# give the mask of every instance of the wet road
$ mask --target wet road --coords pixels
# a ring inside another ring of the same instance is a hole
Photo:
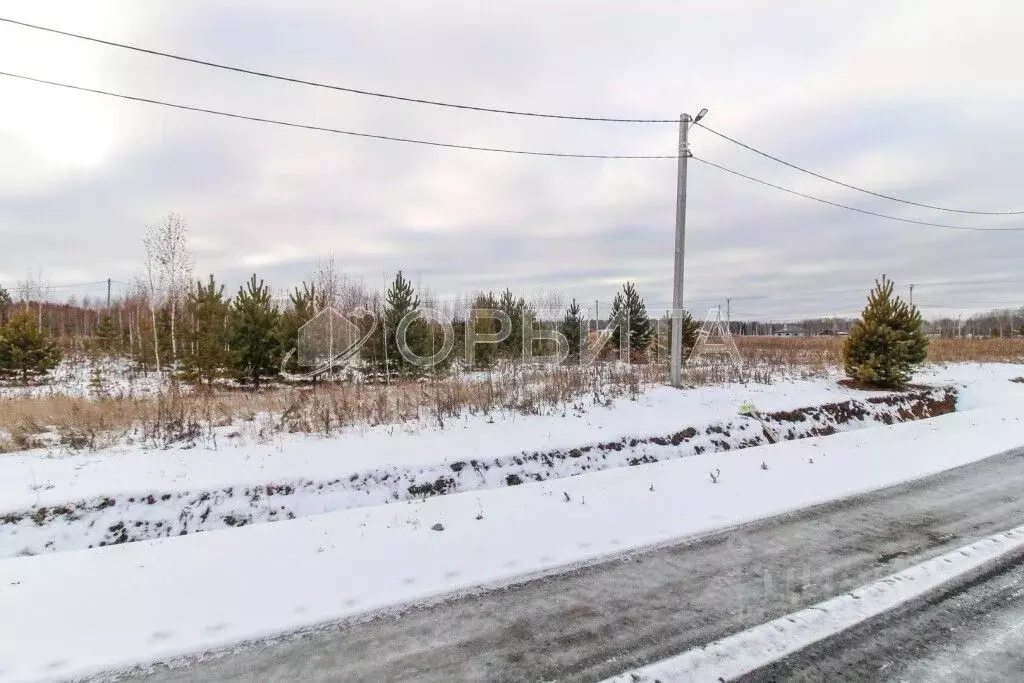
[[[942,594],[932,594],[804,650],[774,665],[744,677],[744,681],[797,681],[852,680],[922,682],[943,681],[1015,681],[1024,678],[1024,552],[990,568],[984,575],[943,588]]]
[[[598,564],[471,597],[466,597],[355,625],[326,627],[310,634],[260,644],[170,669],[134,674],[149,681],[314,681],[597,680],[695,647],[831,597],[977,539],[1024,523],[1024,449],[1020,449],[911,483],[710,534],[675,545]],[[937,668],[943,645],[918,657],[933,657]],[[1001,618],[1014,620],[1012,609]],[[974,639],[959,644],[971,648]]]

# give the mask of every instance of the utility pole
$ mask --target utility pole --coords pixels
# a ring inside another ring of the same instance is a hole
[[[107,293],[106,308],[109,309],[111,305],[111,280],[109,277],[107,280]]]
[[[675,237],[674,264],[671,354],[671,385],[679,389],[682,385],[682,365],[683,343],[682,317],[684,280],[685,229],[687,169],[687,160],[689,156],[688,131],[691,123],[698,121],[708,112],[703,108],[694,119],[687,113],[680,114],[677,176],[676,228]]]
[[[913,296],[914,286],[915,286],[912,282],[909,286],[909,302],[910,306],[913,306]]]
[[[731,297],[727,299],[727,319],[726,321],[727,325],[727,329],[731,335]]]

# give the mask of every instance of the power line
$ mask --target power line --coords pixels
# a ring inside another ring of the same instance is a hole
[[[1024,231],[1024,227],[996,228],[990,228],[959,226],[922,221],[898,217],[886,214],[879,213],[842,204],[807,194],[766,181],[725,167],[697,156],[690,157],[704,164],[725,172],[760,184],[780,191],[832,206],[868,215],[906,223],[955,230],[985,232],[1007,232]]]
[[[241,114],[175,103],[53,81],[0,71],[1,76],[62,88],[101,95],[126,100],[151,104],[177,109],[248,121],[369,139],[381,140],[441,148],[500,153],[527,156],[594,159],[677,159],[678,155],[634,155],[562,153],[454,144],[344,130]]]
[[[94,37],[12,19],[0,17],[0,22],[140,53],[242,74],[342,92],[391,100],[446,108],[525,117],[579,121],[650,124],[655,123],[677,123],[677,119],[623,118],[546,113],[478,106],[418,98],[371,91],[254,70]],[[347,135],[450,148],[541,156],[617,159],[678,158],[672,156],[559,154],[450,144],[373,135],[271,120],[169,103],[48,82],[48,84],[74,88],[96,93],[218,115]],[[700,123],[695,123],[709,132],[730,142],[778,163],[837,185],[884,199],[922,208],[962,214],[994,216],[1005,215],[1024,215],[1024,211],[982,211],[950,208],[913,201],[870,190],[826,176],[763,151]],[[1000,230],[958,227],[890,217],[849,207],[843,207],[871,215],[931,226],[965,230]],[[1,74],[17,78],[14,74]]]
[[[700,123],[695,124],[721,138],[771,160],[815,177],[840,186],[881,198],[917,207],[948,212],[964,214],[993,216],[1006,215],[1024,215],[1024,211],[981,211],[950,208],[916,202],[866,189],[835,179],[805,168],[758,149]]]
[[[545,113],[477,106],[403,96],[360,89],[258,71],[146,48],[130,44],[107,40],[6,18],[0,17],[0,22],[141,53],[232,72],[314,87],[396,101],[454,109],[533,118],[599,122],[645,124],[678,123],[678,119],[623,118]]]
[[[441,148],[530,156],[591,159],[638,160],[652,160],[679,159],[678,155],[633,155],[564,153],[466,145],[382,135],[304,124],[180,104],[170,102],[70,84],[0,71],[0,76],[66,89],[182,110],[208,114],[228,118],[293,128],[323,132],[367,139],[381,140]],[[849,206],[803,193],[733,170],[699,157],[691,155],[694,160],[728,173],[774,189],[839,208],[894,221],[954,230],[986,232],[1003,232],[1024,231],[1024,227],[1002,228],[988,228],[959,226],[907,219]]]
[[[838,294],[859,294],[867,296],[871,288],[863,287],[851,288],[814,289],[783,294],[735,295],[727,296],[734,301],[775,300],[817,297]],[[987,280],[951,280],[943,281],[915,282],[915,287],[920,290],[931,288],[943,289],[953,286],[962,286],[971,287],[977,285],[1008,284],[1015,284],[1024,283],[1024,279],[991,279]],[[707,296],[689,299],[687,303],[723,301],[727,298],[726,294],[719,296]],[[653,307],[661,308],[660,302]]]
[[[40,285],[44,289],[57,289],[80,288],[86,288],[92,286],[106,285],[106,280],[101,281],[69,284],[47,285]]]

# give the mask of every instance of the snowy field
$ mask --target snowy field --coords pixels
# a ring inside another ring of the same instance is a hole
[[[66,359],[60,363],[44,384],[24,386],[14,382],[0,384],[0,398],[29,397],[42,398],[62,396],[81,398],[139,398],[152,396],[166,389],[167,383],[166,373],[136,371],[130,362],[120,358],[106,357],[93,359]]]
[[[916,381],[933,385],[959,384],[958,412],[927,420],[868,428],[770,445],[716,451],[546,480],[324,512],[311,509],[298,519],[87,549],[0,560],[0,681],[61,680],[223,648],[464,591],[472,591],[646,547],[942,471],[1024,444],[1024,385],[1008,381],[1024,374],[1024,366],[963,364],[928,368]],[[8,509],[35,509],[87,498],[145,495],[147,491],[186,492],[199,489],[264,485],[269,481],[336,478],[373,468],[445,465],[538,451],[551,451],[671,433],[688,424],[717,424],[738,419],[739,405],[750,402],[763,414],[874,396],[835,385],[834,379],[706,388],[680,392],[662,388],[578,414],[467,419],[436,429],[366,428],[327,440],[289,434],[273,445],[141,452],[125,450],[59,457],[31,452],[0,457],[0,498]]]
[[[155,451],[121,448],[59,458],[36,452],[0,457],[0,557],[64,551],[291,519],[349,508],[393,504],[431,496],[512,486],[533,481],[552,481],[586,473],[755,446],[775,441],[860,429],[898,421],[915,412],[927,417],[952,409],[952,395],[944,388],[901,395],[855,391],[826,382],[792,381],[777,384],[715,387],[679,392],[666,387],[653,387],[637,400],[619,399],[609,406],[559,415],[468,416],[460,421],[449,421],[444,429],[385,426],[349,431],[332,438],[287,433],[271,444],[239,445],[224,437],[227,447],[212,449],[180,447]],[[737,414],[743,402],[759,410],[756,417]]]

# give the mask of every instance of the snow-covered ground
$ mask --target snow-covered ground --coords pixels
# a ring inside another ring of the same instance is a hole
[[[623,398],[610,406],[563,416],[506,416],[505,420],[474,415],[445,429],[395,431],[393,427],[351,432],[329,439],[287,434],[278,444],[209,450],[180,448],[151,452],[133,450],[54,458],[34,453],[0,458],[0,557],[79,549],[289,519],[349,508],[398,503],[417,498],[559,479],[590,472],[754,446],[770,442],[864,428],[905,419],[908,415],[929,416],[951,410],[951,394],[944,389],[899,395],[870,392],[866,397],[843,387],[810,382],[789,382],[771,386],[721,387],[681,392],[658,386],[634,402]],[[757,396],[758,418],[737,414],[742,397]],[[825,402],[805,409],[807,399]]]
[[[619,467],[566,478],[330,512],[292,520],[84,550],[0,559],[0,681],[59,680],[233,645],[487,585],[496,585],[569,566],[924,476],[1024,444],[1024,385],[1008,381],[1024,373],[1022,365],[958,365],[930,368],[922,380],[932,384],[961,383],[961,411],[933,419],[628,467]],[[373,467],[455,462],[525,451],[564,449],[641,434],[667,434],[686,424],[735,416],[741,403],[750,402],[765,413],[865,396],[824,381],[709,388],[680,392],[662,388],[577,415],[468,419],[410,433],[391,427],[359,430],[329,440],[289,435],[273,446],[136,452],[126,451],[62,457],[27,454],[0,457],[0,500],[17,508],[59,505],[62,501],[151,490],[182,491],[227,485],[242,488],[282,478],[322,478]]]
[[[404,504],[353,509],[289,521],[81,551],[0,560],[0,648],[3,681],[56,680],[218,648],[485,585],[492,585],[629,550],[673,541],[678,538],[881,487],[971,462],[1024,443],[1024,412],[1020,405],[974,410],[923,421],[590,474],[558,481],[444,496]],[[712,483],[708,472],[718,470],[718,483]]]
[[[82,398],[138,398],[154,395],[167,389],[167,373],[143,372],[136,370],[127,359],[108,357],[94,359],[82,358],[64,359],[43,384],[24,386],[14,382],[0,384],[0,398],[30,397],[41,398],[63,396]]]
[[[654,664],[608,679],[609,683],[652,683],[656,681],[701,681],[714,682],[734,679],[770,664],[821,640],[924,595],[954,578],[969,573],[990,562],[1024,548],[1024,527],[1017,527],[950,552],[819,604]]]

